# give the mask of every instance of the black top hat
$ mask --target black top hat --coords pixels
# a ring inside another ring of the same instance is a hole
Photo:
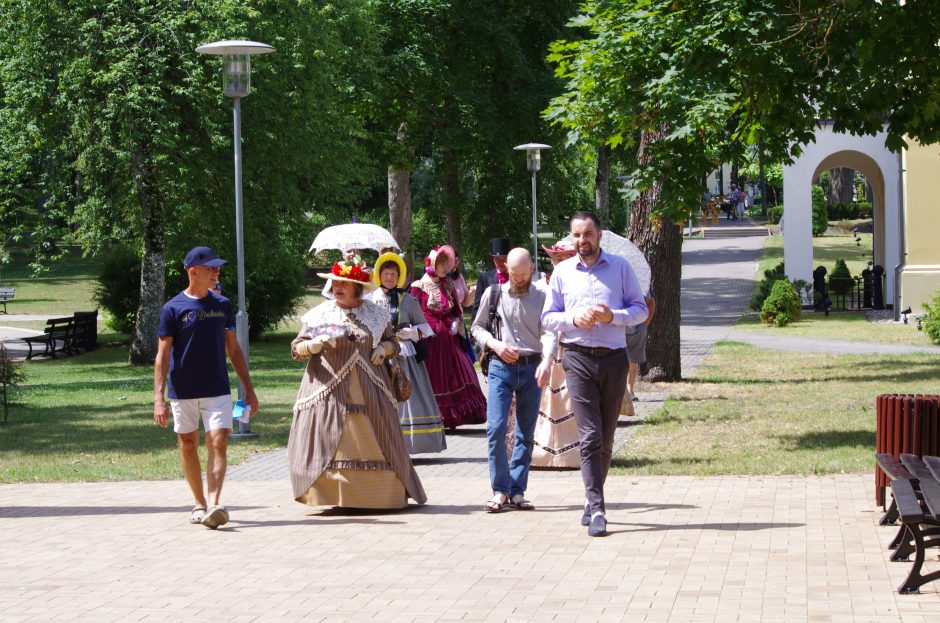
[[[491,241],[491,256],[508,256],[510,249],[510,242],[508,238],[493,238]]]

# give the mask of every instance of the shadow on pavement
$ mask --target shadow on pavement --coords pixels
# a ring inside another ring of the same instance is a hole
[[[192,508],[190,504],[184,506],[162,507],[94,506],[22,506],[0,507],[0,518],[41,517],[82,516],[101,515],[128,515],[174,513],[189,514]],[[263,508],[263,506],[225,506],[228,510],[233,512]]]

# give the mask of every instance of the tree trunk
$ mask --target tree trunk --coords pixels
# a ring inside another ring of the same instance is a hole
[[[651,381],[681,381],[680,325],[680,296],[682,259],[681,255],[682,237],[680,229],[676,224],[652,215],[660,196],[662,187],[661,180],[643,191],[631,207],[631,220],[628,236],[643,252],[651,266],[651,290],[656,300],[657,309],[649,328],[645,377]],[[654,132],[645,131],[641,134],[638,161],[641,165],[648,163],[650,156],[645,153],[650,142],[666,135],[667,129],[663,127]]]
[[[828,201],[832,204],[845,204],[854,202],[854,179],[855,173],[854,169],[848,168],[835,168],[830,171],[830,181]]]
[[[611,148],[606,143],[597,149],[597,163],[595,179],[595,204],[596,212],[604,224],[609,226],[610,220],[610,164]]]
[[[144,209],[144,221],[141,266],[140,300],[136,316],[134,332],[129,353],[129,363],[133,365],[152,365],[156,357],[159,317],[165,296],[165,249],[163,204],[149,192],[154,186],[149,183],[149,173],[146,169],[145,160],[135,153],[134,160],[134,181],[140,202]]]
[[[443,204],[445,215],[445,223],[447,239],[445,243],[451,245],[462,258],[461,216],[460,203],[459,170],[456,156],[452,150],[445,150],[443,154]]]
[[[404,260],[408,271],[407,283],[410,283],[414,262],[414,250],[410,248],[413,232],[412,192],[411,185],[411,166],[393,164],[388,167],[387,181],[388,195],[388,205],[391,233],[405,254]],[[397,139],[401,145],[406,139],[406,124],[402,123],[398,128]],[[414,150],[410,149],[409,153],[413,157]]]

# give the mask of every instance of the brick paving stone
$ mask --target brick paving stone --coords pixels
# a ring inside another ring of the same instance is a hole
[[[233,522],[217,532],[190,525],[184,482],[41,484],[0,485],[0,521],[5,537],[0,544],[0,573],[8,582],[0,597],[1,620],[178,620],[198,611],[243,621],[625,620],[701,621],[924,620],[940,616],[940,584],[927,585],[920,596],[898,596],[894,590],[906,574],[907,563],[890,563],[886,546],[895,529],[878,527],[879,513],[870,506],[869,475],[813,477],[611,477],[610,537],[591,540],[578,524],[581,479],[534,472],[530,491],[541,507],[532,513],[508,511],[492,516],[481,511],[478,477],[424,476],[431,504],[400,512],[343,514],[293,503],[287,481],[234,481],[225,488]],[[741,502],[746,501],[748,520],[741,521]]]

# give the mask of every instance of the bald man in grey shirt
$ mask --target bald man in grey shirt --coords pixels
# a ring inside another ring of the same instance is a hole
[[[532,510],[535,506],[525,498],[525,493],[541,394],[548,376],[550,356],[554,348],[553,334],[545,334],[542,327],[541,314],[546,294],[531,283],[535,266],[527,249],[512,249],[507,259],[508,283],[489,287],[482,295],[477,313],[471,327],[472,336],[482,347],[493,351],[487,376],[488,386],[487,415],[488,458],[493,498],[485,504],[488,512],[499,512],[508,502],[520,510]],[[514,394],[516,399],[516,424],[512,457],[507,462],[505,440],[509,412]],[[488,328],[491,299],[497,295],[496,326]]]

